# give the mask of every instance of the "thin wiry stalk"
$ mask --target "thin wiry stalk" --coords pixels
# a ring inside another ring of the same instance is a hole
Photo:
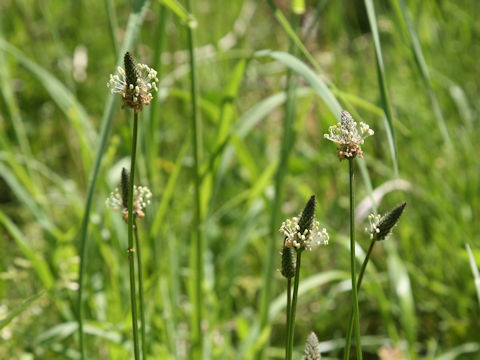
[[[190,70],[190,76],[192,111],[192,134],[194,161],[194,196],[195,206],[194,229],[194,243],[192,249],[192,268],[194,276],[192,278],[193,284],[193,308],[191,322],[192,320],[192,358],[198,360],[202,358],[203,350],[203,336],[201,327],[203,316],[203,301],[202,286],[204,277],[203,264],[203,232],[202,228],[201,191],[200,167],[201,147],[201,123],[198,115],[197,102],[197,93],[196,74],[194,44],[195,42],[193,29],[189,25],[187,28]],[[193,0],[187,0],[187,11],[192,14]]]
[[[353,312],[353,308],[350,313],[349,322],[348,332],[347,332],[344,356],[344,360],[348,360],[350,355],[351,338],[353,331],[354,323]],[[359,274],[357,282],[357,294],[360,289],[363,278],[364,273],[374,246],[377,241],[373,240],[371,242],[365,258],[362,264]]]
[[[354,172],[353,159],[349,159],[349,180],[350,214],[350,239],[351,255],[350,260],[351,272],[352,288],[355,329],[356,350],[357,354],[357,359],[362,360],[362,355],[360,334],[359,319],[359,314],[358,301],[356,281],[355,256],[355,235],[354,202]]]
[[[139,290],[139,304],[140,316],[141,324],[140,322],[141,337],[143,358],[145,359],[147,355],[146,348],[145,324],[144,303],[144,296],[143,277],[141,257],[141,246],[139,237],[138,232],[137,224],[134,218],[134,231],[136,251],[138,272]]]
[[[130,285],[131,308],[134,348],[135,360],[139,360],[140,359],[138,339],[138,323],[137,316],[136,293],[135,274],[134,257],[132,253],[134,248],[133,231],[134,224],[133,217],[133,203],[134,181],[135,166],[138,124],[138,115],[135,110],[134,115],[132,142],[131,160],[129,184],[128,203],[128,249],[129,253],[128,257],[129,263]]]
[[[294,333],[295,321],[296,311],[296,307],[298,296],[299,281],[301,260],[301,255],[302,251],[298,249],[297,254],[294,285],[294,289],[292,298],[290,320],[288,334],[289,334],[288,343],[288,359],[292,359],[293,345]]]
[[[287,278],[287,302],[286,313],[287,317],[286,322],[286,326],[287,330],[285,346],[285,358],[286,360],[290,360],[289,355],[288,346],[289,342],[288,341],[290,337],[289,330],[291,317],[291,278]]]

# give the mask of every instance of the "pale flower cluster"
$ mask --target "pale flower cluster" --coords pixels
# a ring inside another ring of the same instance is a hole
[[[150,204],[152,195],[151,191],[145,186],[138,186],[134,185],[133,202],[133,208],[132,210],[134,217],[142,218],[146,215],[143,210]],[[124,218],[126,221],[128,218],[128,208],[124,206],[124,202],[119,188],[115,188],[115,189],[106,200],[106,206],[111,208],[114,210],[121,210]]]
[[[153,90],[158,91],[157,84],[158,83],[157,72],[145,64],[136,64],[136,73],[137,77],[136,81],[136,85],[132,84],[127,84],[127,78],[125,70],[121,67],[117,67],[118,74],[110,74],[110,79],[107,84],[112,93],[119,93],[122,97],[124,105],[133,108],[137,112],[141,110],[143,105],[149,105],[153,97],[151,93]]]
[[[351,115],[348,111],[342,111],[341,116],[341,121],[333,126],[329,127],[329,134],[324,134],[325,138],[339,144],[338,153],[340,160],[353,158],[357,156],[361,158],[363,155],[360,145],[364,144],[364,139],[374,134],[374,132],[367,124],[362,122],[358,125]]]
[[[294,217],[283,222],[279,231],[285,235],[285,247],[292,247],[296,249],[307,250],[311,250],[314,246],[321,245],[328,245],[329,235],[325,228],[320,229],[320,225],[318,221],[313,221],[312,225],[310,229],[305,229],[301,235],[299,223],[300,216]]]
[[[370,214],[368,217],[369,223],[369,227],[365,227],[365,231],[370,234],[370,239],[373,240],[376,236],[376,235],[380,233],[380,228],[378,227],[381,216],[379,215]]]

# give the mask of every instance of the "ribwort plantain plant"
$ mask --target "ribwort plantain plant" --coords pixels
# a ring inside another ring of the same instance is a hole
[[[354,318],[357,359],[362,359],[362,354],[359,323],[359,312],[358,303],[355,261],[355,228],[354,205],[354,165],[353,161],[356,157],[363,158],[363,152],[361,147],[366,137],[374,134],[373,130],[370,129],[368,125],[362,122],[358,125],[348,111],[342,111],[341,116],[341,121],[335,125],[329,128],[329,134],[324,135],[325,138],[339,144],[337,150],[340,161],[347,159],[349,162],[349,194],[350,204],[349,208],[350,216],[350,262],[351,272],[352,294],[353,320]]]
[[[301,256],[303,251],[309,250],[318,245],[327,245],[329,238],[328,232],[325,228],[321,229],[319,222],[315,220],[316,204],[316,199],[314,194],[309,200],[301,214],[297,217],[294,217],[283,222],[280,230],[285,236],[282,254],[282,261],[281,274],[287,278],[287,338],[285,348],[286,360],[292,360],[294,331],[296,311],[296,306],[298,298],[298,292],[300,277]],[[291,295],[291,278],[294,277],[294,284],[293,295]]]
[[[135,360],[140,360],[140,349],[138,337],[138,329],[135,274],[135,266],[133,254],[135,250],[134,243],[134,231],[136,240],[140,300],[142,352],[142,358],[146,358],[145,321],[143,301],[143,285],[140,246],[136,224],[136,219],[144,216],[143,210],[144,200],[149,198],[151,194],[148,189],[134,186],[134,181],[136,158],[138,126],[138,115],[142,110],[144,105],[148,106],[153,98],[152,91],[157,89],[157,72],[144,64],[138,64],[128,51],[124,57],[124,68],[118,67],[116,75],[110,75],[110,79],[107,85],[113,93],[117,93],[121,95],[124,107],[133,108],[133,126],[131,156],[130,174],[124,169],[122,173],[122,193],[113,193],[109,204],[115,204],[115,199],[120,200],[123,207],[124,218],[128,224],[128,253],[130,280],[130,290],[133,338],[134,342],[134,352]]]
[[[369,227],[365,228],[366,232],[369,233],[371,241],[366,255],[359,272],[356,288],[357,288],[357,293],[360,289],[364,274],[374,246],[377,241],[385,240],[397,223],[405,208],[406,204],[405,201],[394,208],[383,216],[370,214],[368,217],[370,223]],[[350,314],[348,332],[347,331],[345,350],[344,355],[344,359],[349,359],[351,339],[354,324],[353,319],[353,310]]]

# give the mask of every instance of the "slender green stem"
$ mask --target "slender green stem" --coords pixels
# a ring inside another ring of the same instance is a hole
[[[365,258],[362,264],[359,274],[357,282],[357,294],[360,289],[363,278],[364,273],[374,246],[377,241],[373,240],[371,242]],[[344,359],[347,360],[349,359],[350,352],[351,338],[353,331],[354,324],[353,319],[353,308],[350,313],[349,322],[348,332],[347,332],[344,356]]]
[[[192,312],[192,358],[196,360],[202,359],[203,353],[203,337],[202,330],[203,308],[203,299],[202,288],[204,276],[203,265],[203,230],[202,226],[201,191],[201,180],[200,176],[201,156],[201,123],[198,115],[196,74],[194,44],[195,43],[194,32],[189,25],[187,28],[190,70],[191,99],[192,103],[192,133],[194,160],[194,187],[195,209],[194,226],[195,238],[192,250],[192,268],[194,276],[192,276],[193,286],[193,304],[194,308]],[[193,5],[193,0],[187,0],[187,11],[192,13]]]
[[[294,289],[292,298],[290,320],[288,334],[289,338],[288,339],[288,355],[287,359],[292,359],[293,346],[295,321],[296,311],[296,306],[298,297],[298,293],[300,273],[301,258],[302,250],[297,250],[296,268],[295,271]]]
[[[140,322],[141,338],[141,342],[142,342],[141,346],[143,355],[143,359],[146,359],[147,354],[146,347],[145,324],[144,302],[144,298],[143,293],[144,295],[143,278],[142,268],[141,253],[141,247],[136,220],[134,218],[134,231],[136,251],[138,272],[139,290],[139,304],[140,316],[141,324]]]
[[[287,328],[285,347],[285,358],[286,360],[290,360],[289,357],[289,350],[288,352],[289,347],[288,347],[290,336],[289,331],[290,327],[290,323],[291,317],[290,319],[291,313],[291,277],[287,278],[287,302],[286,313],[287,317],[286,322],[286,330]]]
[[[128,248],[129,256],[128,254],[130,278],[130,286],[131,308],[134,348],[135,360],[139,360],[140,359],[138,339],[138,326],[137,313],[136,296],[135,273],[134,257],[132,253],[134,251],[133,226],[134,228],[133,213],[133,203],[134,179],[137,141],[138,123],[138,116],[137,112],[134,112],[134,117],[132,141],[131,160],[129,183],[128,202]]]
[[[349,182],[350,204],[350,239],[351,255],[350,259],[351,271],[352,288],[353,302],[354,316],[355,326],[355,334],[357,357],[358,360],[362,359],[361,341],[360,336],[359,317],[358,298],[357,294],[355,260],[355,231],[354,208],[354,166],[353,159],[349,159]]]

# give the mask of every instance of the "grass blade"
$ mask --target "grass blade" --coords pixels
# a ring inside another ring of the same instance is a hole
[[[380,90],[382,101],[382,105],[386,119],[387,138],[389,142],[390,150],[392,157],[395,174],[398,177],[398,164],[393,123],[393,119],[389,97],[385,69],[381,47],[380,40],[376,18],[374,5],[372,0],[364,0],[374,44],[377,69],[377,73]]]
[[[37,294],[30,297],[20,305],[11,311],[4,319],[0,320],[0,330],[4,328],[6,326],[16,317],[20,314],[43,295],[45,294],[45,291],[41,291],[41,292]]]
[[[472,273],[474,278],[475,288],[476,288],[479,305],[480,305],[480,273],[478,268],[472,251],[469,244],[464,245],[466,246],[467,251],[470,265]]]

